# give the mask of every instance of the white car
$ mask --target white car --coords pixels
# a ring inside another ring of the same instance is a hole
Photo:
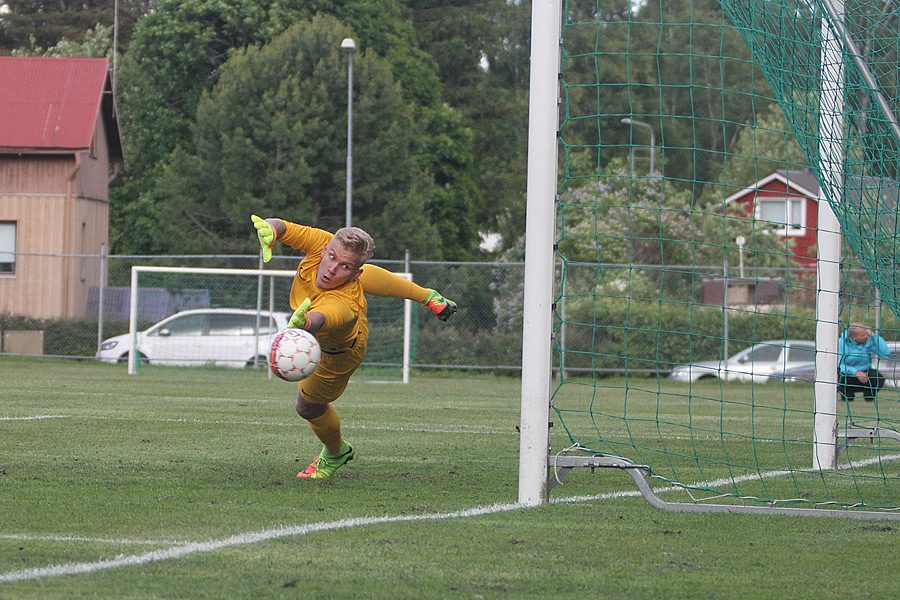
[[[286,327],[291,313],[274,313],[244,309],[216,308],[181,311],[157,323],[146,330],[137,333],[138,360],[160,365],[193,366],[214,365],[241,368],[255,363],[265,366],[270,347],[275,334]],[[130,346],[128,333],[104,340],[96,356],[103,362],[127,362]]]
[[[690,382],[706,379],[721,379],[729,381],[750,381],[760,383],[767,381],[770,375],[776,372],[782,372],[786,369],[814,364],[816,348],[813,341],[787,340],[771,340],[754,345],[731,357],[726,361],[704,361],[675,367],[669,377],[675,380]]]

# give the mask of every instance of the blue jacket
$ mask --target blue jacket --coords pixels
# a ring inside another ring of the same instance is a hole
[[[839,370],[842,375],[855,376],[858,371],[867,371],[871,366],[871,354],[875,353],[881,357],[888,357],[891,353],[885,341],[881,336],[874,334],[863,344],[859,344],[850,338],[849,333],[845,331],[839,339],[838,351],[839,355]]]

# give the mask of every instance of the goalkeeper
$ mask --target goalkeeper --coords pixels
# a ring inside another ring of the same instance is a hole
[[[250,217],[256,229],[265,262],[271,260],[271,248],[276,240],[307,253],[296,271],[290,294],[290,304],[295,310],[287,326],[305,329],[316,335],[323,352],[322,361],[312,376],[300,382],[296,410],[308,423],[324,447],[319,455],[298,477],[325,480],[354,457],[354,449],[342,436],[339,417],[331,403],[341,396],[353,373],[365,357],[368,341],[367,308],[364,292],[386,297],[407,298],[424,304],[440,319],[445,321],[457,310],[455,303],[444,298],[434,290],[424,288],[379,267],[365,264],[374,252],[374,241],[364,230],[354,227],[344,227],[333,235],[326,231],[273,218],[264,220],[254,215]]]

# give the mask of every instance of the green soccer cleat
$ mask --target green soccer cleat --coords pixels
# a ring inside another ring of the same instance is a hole
[[[345,450],[336,457],[326,457],[324,448],[317,458],[303,471],[297,474],[297,477],[315,479],[328,479],[338,469],[353,459],[355,453],[353,447],[348,443],[344,441]]]

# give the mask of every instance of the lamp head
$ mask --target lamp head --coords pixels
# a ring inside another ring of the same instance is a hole
[[[345,38],[341,44],[341,48],[350,52],[355,51],[356,47],[355,41],[351,38]]]

